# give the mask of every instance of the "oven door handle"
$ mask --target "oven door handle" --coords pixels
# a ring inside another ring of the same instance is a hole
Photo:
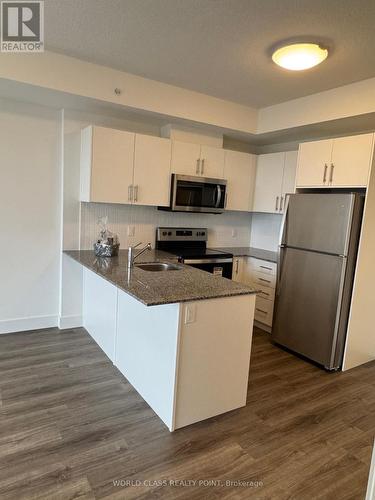
[[[217,199],[216,203],[215,208],[218,208],[220,204],[222,196],[222,192],[221,187],[218,183],[216,187],[217,191]]]
[[[201,259],[182,259],[181,262],[187,265],[202,264],[213,264],[211,263],[218,264],[233,263],[233,259],[231,258],[223,258],[225,259],[219,258],[205,258]]]

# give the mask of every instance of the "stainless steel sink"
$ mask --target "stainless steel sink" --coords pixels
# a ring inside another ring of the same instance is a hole
[[[154,272],[167,271],[173,271],[182,269],[182,267],[177,265],[168,263],[153,262],[151,263],[145,263],[135,264],[135,267],[137,267],[143,270],[148,271]]]

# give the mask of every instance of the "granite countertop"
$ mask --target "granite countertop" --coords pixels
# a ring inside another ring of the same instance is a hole
[[[250,247],[225,247],[223,248],[217,248],[217,250],[232,253],[234,257],[251,257],[275,263],[277,263],[277,252],[261,249]]]
[[[182,269],[171,271],[151,272],[135,267],[131,270],[131,274],[128,278],[127,259],[127,250],[120,250],[118,257],[106,258],[97,258],[92,250],[82,251],[64,251],[65,254],[113,284],[147,306],[158,305],[241,295],[254,294],[256,290],[246,285],[241,284],[186,265],[178,264]],[[177,258],[170,254],[155,249],[144,253],[137,259],[137,263],[154,262],[164,262],[177,263]]]

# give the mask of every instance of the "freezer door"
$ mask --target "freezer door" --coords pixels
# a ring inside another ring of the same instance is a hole
[[[331,255],[286,248],[281,250],[281,271],[276,294],[275,312],[272,333],[272,340],[328,368],[333,368],[336,342],[335,334],[341,303],[342,289],[345,273],[346,259]]]
[[[296,194],[290,195],[287,212],[285,216],[281,244],[291,247],[306,249],[340,255],[346,255],[348,246],[352,215],[356,195],[350,194]]]

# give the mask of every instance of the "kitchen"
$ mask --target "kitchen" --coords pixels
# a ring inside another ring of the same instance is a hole
[[[71,492],[100,497],[132,494],[113,485],[112,480],[204,479],[262,481],[255,492],[228,486],[238,495],[283,498],[290,490],[304,499],[316,495],[317,481],[322,480],[326,498],[339,467],[346,467],[353,479],[352,494],[365,494],[371,458],[375,345],[371,315],[374,195],[372,78],[338,84],[304,95],[298,94],[258,110],[158,82],[48,50],[42,54],[21,54],[16,65],[12,55],[1,54],[2,145],[8,166],[2,192],[9,235],[17,244],[2,272],[4,283],[1,312],[4,430],[5,452],[18,478],[47,473],[42,490],[32,481],[24,494],[68,497]],[[92,248],[101,236],[108,242],[120,241],[119,257],[97,257]],[[3,478],[4,494],[23,495],[21,488]],[[312,267],[295,256],[305,251],[321,261]],[[277,477],[270,470],[285,454],[291,454]],[[300,341],[316,334],[321,351]],[[234,470],[220,472],[220,460],[233,460]],[[309,458],[310,451],[316,463],[329,468],[327,478]],[[311,485],[304,484],[302,467],[311,471]],[[336,60],[334,51],[322,64],[323,69]],[[132,495],[151,493],[143,483]],[[348,482],[337,480],[337,492],[343,492]],[[296,477],[290,480],[290,471],[300,463]],[[84,440],[86,430],[93,433],[92,442]],[[45,457],[52,449],[55,455],[49,464]],[[336,209],[338,222],[328,223]],[[28,457],[35,459],[35,468],[28,466]],[[19,265],[32,257],[32,265]],[[182,493],[168,489],[171,497]],[[17,441],[26,440],[17,452]],[[74,435],[83,441],[74,445]],[[58,485],[52,477],[63,477]],[[361,101],[352,98],[358,91]]]

